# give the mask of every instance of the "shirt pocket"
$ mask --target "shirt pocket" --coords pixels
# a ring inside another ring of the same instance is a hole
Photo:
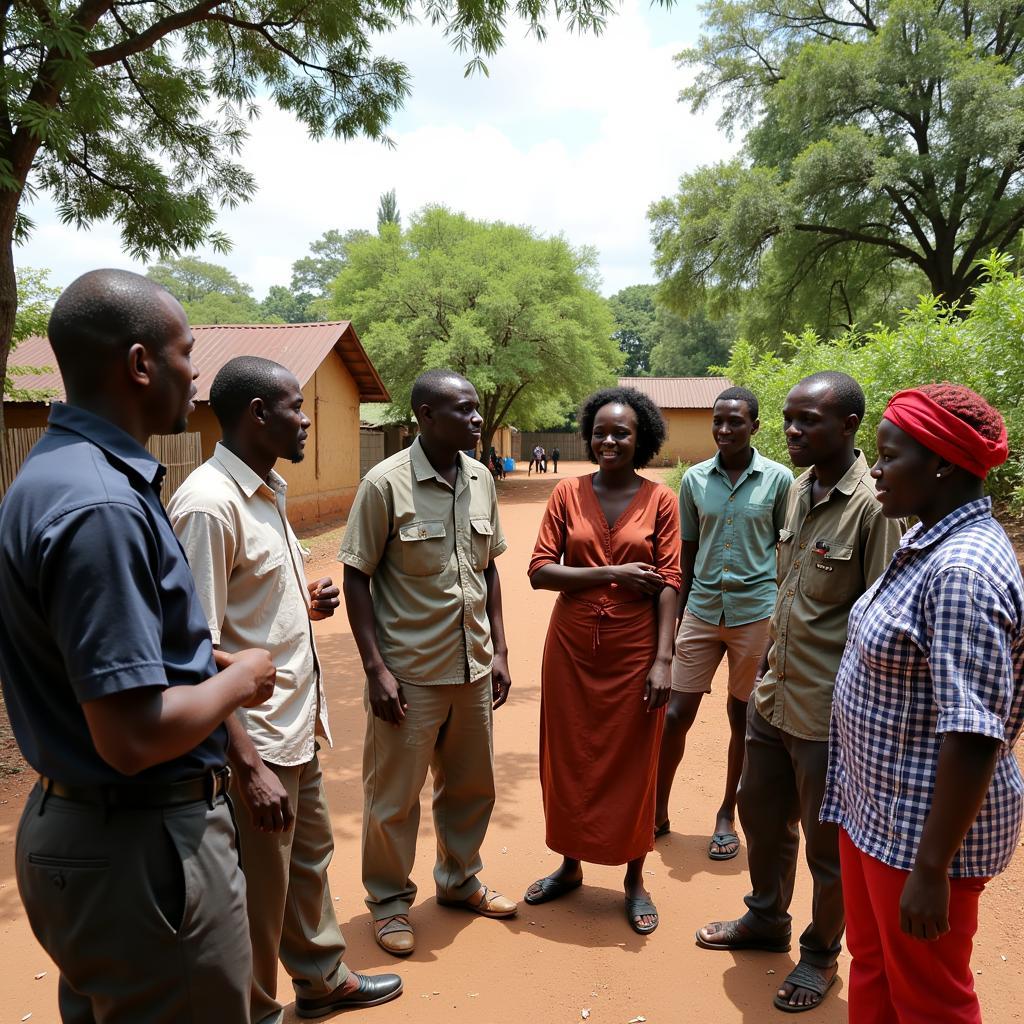
[[[447,550],[445,525],[443,521],[419,521],[402,526],[399,530],[402,570],[406,575],[419,576],[439,575],[445,567]]]
[[[493,534],[493,528],[489,519],[479,518],[473,518],[471,522],[472,556],[473,568],[478,571],[482,571],[486,569],[490,561],[490,553]]]
[[[858,585],[860,581],[859,566],[853,561],[853,546],[824,541],[827,550],[823,555],[811,547],[806,552],[807,561],[801,583],[803,591],[809,598],[827,604],[841,604],[849,601],[862,589]]]

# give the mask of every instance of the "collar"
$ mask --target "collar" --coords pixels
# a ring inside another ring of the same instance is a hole
[[[262,486],[273,492],[284,494],[287,488],[287,482],[272,469],[267,480],[263,480],[252,468],[222,443],[217,442],[212,459],[217,461],[221,467],[235,482],[246,497],[251,498]]]
[[[418,434],[410,447],[410,459],[417,482],[423,482],[430,479],[435,479],[446,487],[450,486],[446,480],[435,470],[422,447]],[[475,468],[481,465],[477,460],[469,458],[464,452],[459,452],[459,479],[476,479],[478,474]]]
[[[869,469],[862,450],[854,448],[855,459],[846,472],[828,493],[837,491],[846,496],[850,496]],[[809,490],[816,478],[815,470],[813,466],[805,473],[801,486],[801,490]]]
[[[743,470],[738,479],[737,483],[749,475],[763,472],[766,466],[767,460],[760,454],[756,448],[752,446],[752,457],[747,467]],[[721,455],[719,451],[714,457],[715,469],[722,474],[727,475],[727,471],[721,462]]]
[[[118,462],[136,473],[151,485],[159,486],[167,469],[144,447],[139,444],[136,439],[108,420],[80,407],[64,403],[55,402],[51,406],[47,424],[52,429],[78,434],[100,448]]]
[[[966,527],[982,520],[991,518],[991,498],[987,495],[982,498],[966,503],[950,513],[928,530],[924,531],[921,523],[915,524],[904,537],[900,550],[907,552],[911,551],[920,552],[936,545],[948,536]]]

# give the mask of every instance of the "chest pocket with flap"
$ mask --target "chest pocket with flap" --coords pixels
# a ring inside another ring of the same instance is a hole
[[[399,538],[401,546],[401,565],[403,573],[416,576],[437,575],[444,569],[448,554],[448,546],[444,521],[420,521],[401,526],[399,530]]]
[[[800,554],[807,560],[802,575],[802,587],[808,597],[827,604],[838,604],[849,602],[862,589],[859,563],[852,558],[854,547],[825,541],[829,546],[827,554],[817,554],[810,545]]]
[[[489,518],[473,518],[471,522],[472,544],[472,554],[473,568],[478,571],[486,569],[490,559],[490,552],[493,528]]]

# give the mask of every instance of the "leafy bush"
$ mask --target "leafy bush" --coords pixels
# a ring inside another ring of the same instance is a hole
[[[680,460],[664,475],[663,480],[664,484],[677,494],[681,485],[682,478],[686,471],[690,468],[690,464]]]
[[[754,442],[764,455],[788,464],[781,412],[786,394],[803,377],[821,370],[842,370],[857,379],[865,392],[867,409],[857,442],[870,462],[875,458],[875,432],[885,406],[892,394],[905,388],[946,381],[966,385],[995,405],[1007,421],[1011,459],[988,477],[989,491],[1003,499],[1024,488],[1024,307],[1024,280],[1012,271],[1012,256],[994,253],[982,263],[987,277],[967,307],[945,306],[938,297],[922,296],[916,306],[905,311],[895,328],[878,327],[868,332],[854,332],[826,342],[812,331],[786,336],[790,356],[759,353],[748,341],[737,341],[727,366],[711,369],[752,390],[759,396],[761,428]]]

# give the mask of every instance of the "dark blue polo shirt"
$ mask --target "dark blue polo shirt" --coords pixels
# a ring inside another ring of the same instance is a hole
[[[227,738],[223,725],[188,754],[127,779],[101,759],[95,749],[80,704],[138,687],[161,687],[198,684],[216,673],[211,639],[186,559],[158,497],[165,469],[144,447],[110,422],[77,407],[55,403],[51,410],[48,430],[33,449],[0,505],[0,679],[13,731],[24,756],[36,771],[69,785],[170,781],[193,777],[225,763]]]

